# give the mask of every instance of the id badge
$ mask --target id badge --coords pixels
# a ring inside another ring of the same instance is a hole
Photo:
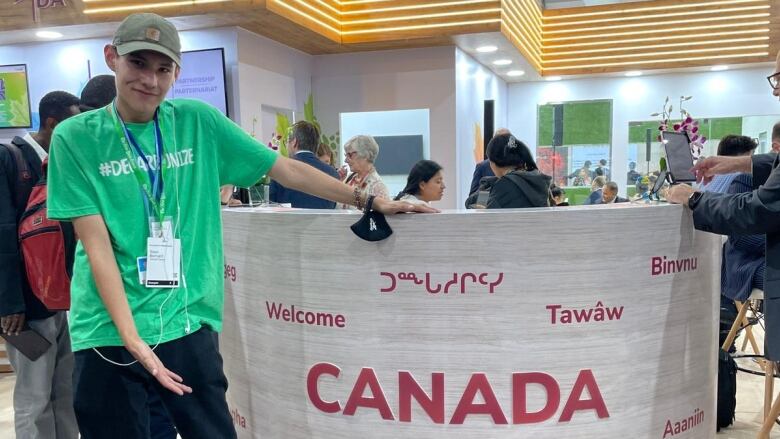
[[[149,237],[147,241],[146,274],[145,285],[148,288],[174,288],[179,286],[181,245],[179,239],[168,239],[157,237]]]

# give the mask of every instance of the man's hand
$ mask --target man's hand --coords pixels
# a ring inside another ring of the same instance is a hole
[[[6,316],[0,317],[0,328],[2,328],[3,333],[11,335],[19,335],[24,325],[25,321],[25,313],[19,313]]]
[[[679,184],[671,187],[667,190],[666,195],[666,199],[669,203],[686,205],[690,196],[695,190],[690,186],[683,184]]]
[[[392,214],[409,212],[430,213],[437,213],[440,211],[427,205],[411,203],[404,201],[392,201],[384,199],[375,198],[373,202],[373,209],[383,214]]]
[[[735,157],[719,156],[714,156],[699,160],[692,170],[697,175],[697,182],[706,184],[710,182],[715,175],[720,175],[740,172],[747,173],[751,172],[752,161],[750,156]]]
[[[186,393],[192,393],[192,389],[184,384],[181,377],[165,367],[157,356],[144,341],[139,339],[126,344],[127,349],[140,364],[155,377],[162,386],[180,396]]]

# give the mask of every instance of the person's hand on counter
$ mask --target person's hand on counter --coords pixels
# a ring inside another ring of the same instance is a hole
[[[407,213],[413,212],[422,213],[439,213],[439,210],[423,204],[417,204],[404,201],[393,201],[379,198],[375,198],[373,202],[373,209],[383,214],[390,215],[388,214]]]
[[[691,186],[684,184],[678,184],[671,187],[667,189],[665,196],[667,202],[675,204],[687,204],[690,197],[695,191]]]

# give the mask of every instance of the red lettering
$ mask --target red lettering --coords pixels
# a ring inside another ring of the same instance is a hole
[[[307,391],[309,399],[316,408],[326,413],[337,413],[342,409],[338,401],[328,402],[325,401],[320,397],[318,389],[318,381],[320,376],[326,374],[338,378],[340,373],[340,369],[338,366],[328,363],[318,363],[311,368],[307,376]]]
[[[345,318],[344,316],[339,314],[335,318],[335,325],[340,328],[344,328],[345,326]]]
[[[539,372],[533,372],[529,373],[513,373],[513,424],[527,424],[543,422],[549,419],[554,415],[558,408],[560,403],[560,389],[555,379],[551,376],[547,374]],[[536,412],[529,412],[527,405],[527,386],[530,384],[537,384],[543,387],[546,395],[545,404],[542,409]]]
[[[662,273],[662,259],[659,257],[652,257],[651,262],[651,275],[658,275]]]
[[[360,373],[345,406],[343,414],[351,416],[355,414],[357,407],[373,408],[378,410],[382,418],[386,420],[395,420],[386,399],[384,393],[372,368],[363,368]],[[369,387],[371,393],[371,397],[364,397],[365,387]]]
[[[285,321],[290,321],[291,315],[291,313],[289,309],[284,309],[282,312],[282,319]]]
[[[609,414],[593,374],[591,370],[581,370],[576,380],[571,393],[566,403],[559,419],[559,422],[569,422],[575,411],[591,410],[595,410],[598,418],[608,418]],[[584,400],[580,399],[585,388],[586,388],[592,399]]]
[[[404,371],[399,371],[399,420],[402,422],[411,422],[411,400],[414,398],[433,422],[439,424],[444,424],[444,373],[432,373],[431,378],[432,384],[431,397],[429,397],[416,381],[410,372]]]
[[[508,424],[507,420],[500,406],[485,373],[473,373],[451,419],[449,424],[462,424],[468,414],[487,414],[491,416],[495,424]],[[482,404],[475,404],[474,401],[477,392],[481,393],[485,402]]]

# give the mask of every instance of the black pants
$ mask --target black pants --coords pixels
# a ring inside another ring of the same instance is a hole
[[[180,339],[159,345],[154,351],[166,367],[182,377],[184,383],[193,389],[193,393],[179,396],[163,387],[138,363],[125,367],[114,365],[104,360],[92,349],[75,352],[74,389],[74,405],[82,439],[148,439],[150,435],[150,424],[148,403],[150,390],[154,388],[160,396],[176,427],[183,439],[224,439],[237,438],[226,400],[227,380],[223,372],[223,363],[216,344],[216,334],[208,328],[203,328],[198,331]],[[134,360],[124,347],[106,347],[98,349],[102,355],[118,363],[128,363]]]

